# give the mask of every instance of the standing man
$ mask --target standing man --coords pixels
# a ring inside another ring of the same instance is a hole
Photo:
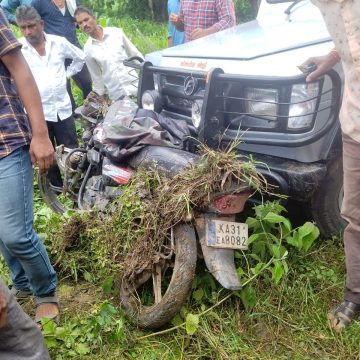
[[[19,40],[23,45],[22,51],[29,65],[39,89],[50,138],[54,144],[58,145],[63,144],[70,148],[74,148],[78,146],[76,130],[72,113],[72,109],[70,99],[66,89],[66,80],[81,70],[85,61],[85,55],[81,50],[70,43],[63,37],[44,33],[44,23],[37,11],[33,7],[22,5],[16,9],[16,21],[24,37]],[[57,187],[62,187],[61,178],[56,166],[56,170],[52,169],[51,178],[51,184]],[[65,71],[64,63],[65,59],[70,59],[71,63]]]
[[[44,247],[33,229],[33,171],[32,164],[38,166],[41,174],[52,166],[54,153],[52,145],[49,139],[39,94],[36,84],[29,68],[20,50],[21,46],[10,30],[4,14],[0,9],[0,113],[0,191],[1,195],[0,208],[0,251],[10,269],[13,285],[12,292],[16,295],[34,295],[37,304],[36,313],[37,320],[42,317],[55,318],[59,315],[58,302],[55,292],[57,284],[57,278]],[[27,115],[23,112],[25,107]]]
[[[182,31],[177,30],[170,20],[168,22],[168,47],[176,46],[182,44],[184,41],[184,32]],[[168,17],[172,14],[174,14],[178,15],[179,13],[180,4],[180,0],[168,0]]]
[[[65,37],[69,42],[80,49],[81,47],[76,34],[76,25],[74,21],[74,12],[79,2],[75,0],[32,0],[31,4],[37,11],[44,22],[44,29],[45,33],[61,36]],[[77,85],[82,91],[84,99],[85,99],[92,90],[91,78],[88,70],[86,64],[79,73],[74,74],[73,79]],[[67,89],[71,100],[73,112],[76,106],[76,105],[72,95],[70,81],[67,81]],[[66,60],[65,66],[69,66],[71,60]]]
[[[107,93],[111,100],[117,100],[127,95],[137,95],[137,77],[129,74],[129,69],[124,66],[123,61],[130,56],[137,56],[142,58],[142,54],[138,50],[131,42],[120,28],[112,27],[104,27],[99,26],[91,10],[85,7],[80,6],[75,11],[75,18],[76,22],[81,29],[90,36],[83,48],[86,55],[86,60],[93,82],[94,91],[101,96]]]
[[[36,324],[25,314],[11,293],[0,278],[0,359],[19,360],[50,360],[50,357],[40,330]]]
[[[342,207],[342,216],[348,223],[344,233],[344,239],[346,259],[346,285],[344,299],[339,306],[329,313],[330,326],[336,331],[340,331],[350,324],[355,317],[360,314],[360,25],[360,0],[311,0],[321,11],[336,47],[327,55],[319,57],[311,58],[303,64],[308,65],[312,63],[317,64],[317,69],[308,75],[307,81],[313,81],[333,67],[340,60],[344,69],[345,81],[343,101],[340,115],[343,143],[344,197]]]
[[[181,0],[179,15],[173,14],[170,15],[170,22],[174,25],[177,30],[185,32],[185,42],[191,41],[228,28],[232,27],[236,25],[236,19],[234,5],[232,0]]]

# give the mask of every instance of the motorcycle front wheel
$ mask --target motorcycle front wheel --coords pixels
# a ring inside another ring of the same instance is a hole
[[[193,226],[188,224],[183,223],[175,226],[174,231],[174,252],[169,259],[169,255],[161,257],[158,263],[154,265],[152,269],[146,269],[136,275],[135,280],[130,281],[124,278],[122,282],[120,293],[121,306],[124,311],[133,321],[138,327],[153,329],[161,327],[171,320],[180,310],[190,291],[195,274],[197,255],[196,233]]]

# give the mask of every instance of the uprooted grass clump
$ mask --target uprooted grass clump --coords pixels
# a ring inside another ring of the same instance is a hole
[[[68,221],[55,236],[64,240],[58,241],[56,252],[62,261],[57,261],[63,269],[77,276],[79,272],[93,278],[103,278],[120,274],[131,280],[134,275],[152,266],[159,258],[159,251],[169,235],[171,228],[181,221],[192,221],[197,209],[205,208],[210,202],[213,194],[223,191],[230,191],[235,192],[244,188],[244,184],[248,184],[253,191],[266,191],[266,180],[257,172],[254,161],[239,160],[238,156],[231,151],[223,152],[214,151],[204,146],[201,152],[199,161],[195,165],[171,178],[152,170],[141,170],[136,172],[130,184],[124,187],[124,192],[112,205],[106,215],[94,211],[83,215],[77,214],[71,217]]]

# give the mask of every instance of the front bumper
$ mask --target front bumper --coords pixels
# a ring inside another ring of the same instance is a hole
[[[252,158],[257,162],[257,167],[259,171],[267,180],[272,185],[276,187],[273,192],[286,195],[295,200],[303,202],[309,201],[316,190],[317,190],[325,178],[327,171],[326,162],[306,163],[301,163],[297,161],[280,158],[258,154],[252,154]],[[242,152],[240,154],[247,158],[249,154]]]

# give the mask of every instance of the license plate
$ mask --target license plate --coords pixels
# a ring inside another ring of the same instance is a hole
[[[206,225],[206,235],[207,245],[212,247],[232,249],[236,249],[247,250],[248,230],[248,225],[243,223],[223,221],[219,220],[207,220]]]

